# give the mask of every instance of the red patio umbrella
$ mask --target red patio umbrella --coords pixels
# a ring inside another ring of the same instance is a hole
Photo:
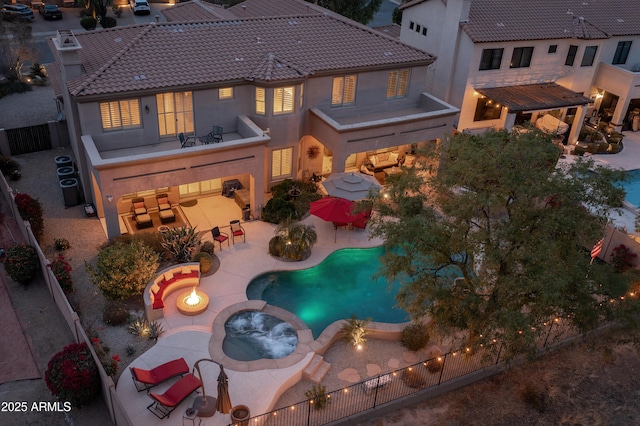
[[[333,222],[336,229],[336,236],[337,234],[337,226],[346,226],[347,224],[356,222],[368,216],[370,212],[363,212],[356,214],[351,213],[355,202],[341,198],[331,197],[327,197],[310,203],[310,214],[318,217],[324,220]]]

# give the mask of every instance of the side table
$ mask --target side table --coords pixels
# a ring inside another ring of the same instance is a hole
[[[197,417],[199,411],[193,408],[187,408],[184,413],[183,416],[183,426],[200,426],[202,422],[202,419]]]

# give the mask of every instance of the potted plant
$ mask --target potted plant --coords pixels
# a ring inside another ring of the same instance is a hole
[[[250,417],[250,412],[249,408],[245,405],[238,405],[231,408],[230,414],[232,422],[235,426],[248,426]]]

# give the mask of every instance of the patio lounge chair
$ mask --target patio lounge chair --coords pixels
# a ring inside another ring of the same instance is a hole
[[[222,136],[223,128],[219,126],[213,126],[213,130],[205,136],[200,138],[199,139],[202,144],[221,143],[223,140]]]
[[[163,419],[171,414],[188,396],[199,388],[202,384],[200,380],[196,376],[190,373],[181,378],[162,394],[156,394],[150,391],[149,395],[154,401],[146,408],[159,418]]]
[[[134,367],[130,367],[130,370],[134,384],[138,392],[149,389],[174,377],[183,375],[189,372],[189,368],[184,358],[179,358],[160,365],[150,370],[146,370]]]
[[[218,242],[220,246],[220,250],[222,250],[222,242],[227,241],[228,246],[229,248],[229,236],[227,233],[221,232],[217,226],[211,230],[212,234],[213,240]]]
[[[244,228],[240,225],[240,221],[238,220],[232,220],[234,221],[230,221],[230,223],[232,239],[235,245],[235,237],[243,236],[243,242],[246,242],[246,238]]]

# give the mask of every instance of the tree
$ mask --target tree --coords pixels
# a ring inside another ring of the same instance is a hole
[[[382,0],[316,0],[306,0],[310,2],[316,3],[320,6],[333,11],[348,18],[366,25],[379,10]]]
[[[306,259],[310,255],[311,249],[317,241],[317,234],[314,227],[294,220],[289,217],[279,224],[275,232],[276,236],[272,238],[269,244],[269,251],[271,255],[278,257],[282,257],[286,259],[298,261]]]
[[[35,48],[31,36],[31,27],[28,23],[16,19],[8,21],[0,20],[0,74],[4,75],[8,81],[14,82],[22,80],[22,69],[26,61],[36,61],[36,57]]]
[[[91,16],[95,18],[104,26],[106,16],[108,9],[112,4],[112,0],[84,0],[85,8]]]
[[[376,199],[374,207],[379,214],[371,223],[374,235],[383,237],[389,250],[383,261],[381,273],[389,279],[401,278],[403,285],[397,297],[400,304],[414,320],[430,315],[438,331],[451,335],[461,331],[466,345],[488,345],[495,340],[500,342],[508,355],[535,350],[537,337],[549,328],[542,325],[553,318],[559,318],[582,330],[588,330],[615,313],[616,304],[600,302],[619,299],[630,288],[627,280],[608,265],[598,262],[589,267],[589,250],[584,248],[601,238],[610,208],[622,206],[624,191],[611,182],[624,178],[624,173],[593,165],[592,161],[580,158],[572,165],[555,168],[559,154],[548,136],[531,129],[522,134],[491,130],[482,136],[459,133],[433,152],[423,154],[440,160],[438,174],[431,175],[424,161],[406,172],[391,177],[386,199]],[[416,212],[416,200],[424,206]],[[427,187],[434,193],[428,200]]]
[[[392,22],[396,24],[401,25],[402,19],[402,11],[399,10],[399,6],[393,10],[392,18]],[[401,5],[407,3],[412,0],[401,0]]]
[[[114,300],[124,300],[134,295],[141,294],[148,282],[155,276],[159,263],[159,256],[150,248],[141,242],[133,239],[129,244],[118,242],[113,245],[105,247],[99,252],[96,266],[85,263],[85,267],[93,283],[97,285],[107,299]]]

